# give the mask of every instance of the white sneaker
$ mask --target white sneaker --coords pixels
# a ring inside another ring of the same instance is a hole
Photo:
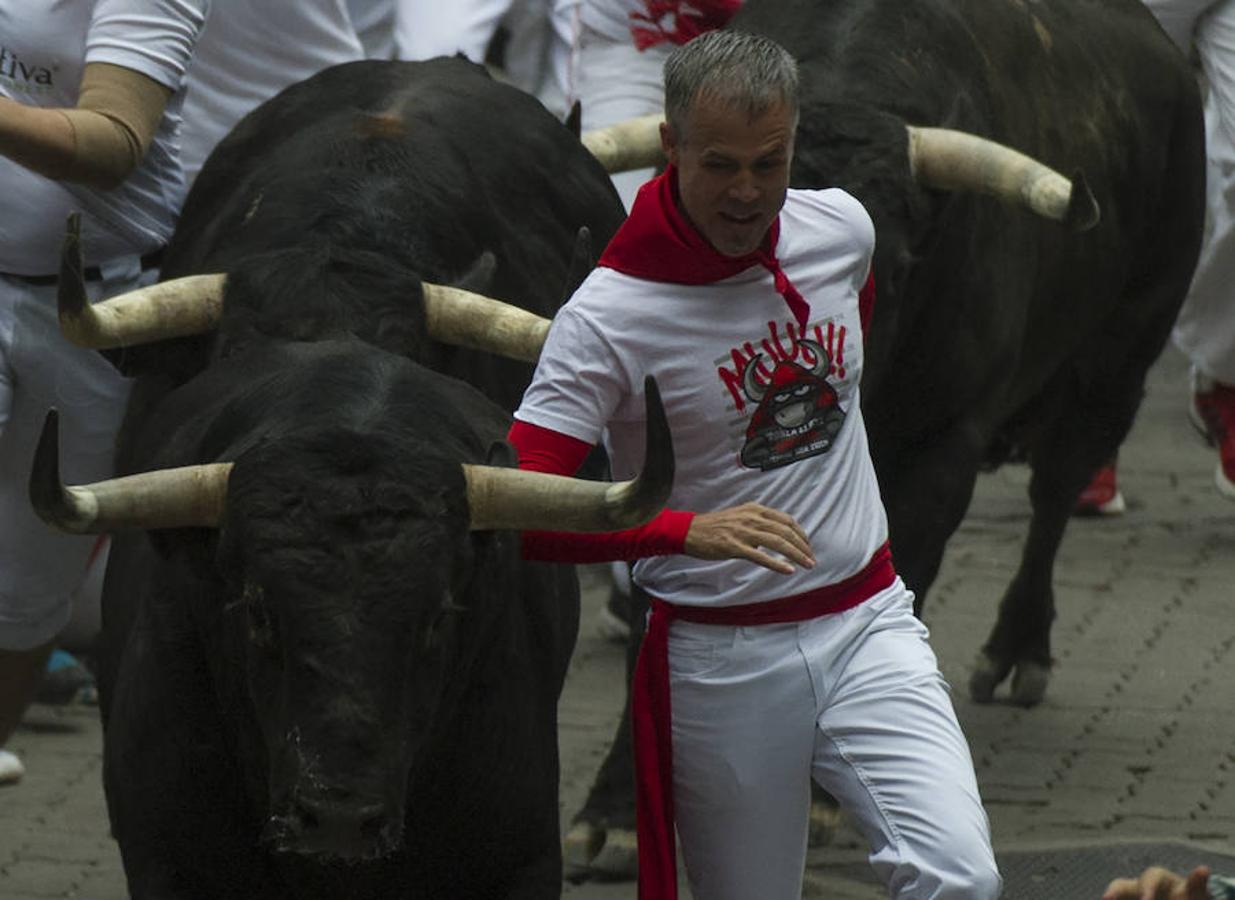
[[[0,748],[0,785],[16,783],[24,776],[25,769],[20,759],[12,752]]]

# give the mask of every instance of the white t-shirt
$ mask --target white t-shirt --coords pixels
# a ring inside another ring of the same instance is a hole
[[[633,44],[632,25],[636,24],[632,17],[633,13],[650,19],[656,15],[656,10],[663,8],[664,4],[653,3],[648,0],[558,0],[558,10],[565,10],[569,5],[578,4],[581,24],[587,29],[600,34],[612,41]],[[670,4],[675,10],[661,13],[659,21],[668,33],[674,32],[675,13],[679,10],[683,12],[692,12],[691,0],[677,0]]]
[[[422,60],[461,53],[474,62],[483,62],[487,48],[500,22],[512,7],[514,0],[452,0],[448,3],[432,4],[418,0],[400,0],[396,4],[395,40],[397,58],[404,60]]]
[[[351,21],[367,58],[389,60],[395,58],[395,32],[396,12],[394,0],[348,0],[348,10]]]
[[[0,94],[25,104],[49,108],[76,107],[83,68],[87,62],[106,62],[139,72],[175,91],[141,163],[119,187],[106,191],[48,179],[0,156],[0,186],[4,215],[0,217],[0,271],[28,275],[54,274],[59,268],[59,252],[69,211],[82,211],[83,248],[89,265],[152,251],[169,240],[185,192],[178,158],[183,78],[211,0],[101,0],[52,3],[23,0],[0,0]]]
[[[643,559],[635,565],[635,580],[654,596],[673,603],[721,606],[777,599],[836,582],[860,570],[887,538],[887,526],[860,410],[862,337],[857,298],[868,274],[874,243],[873,224],[863,207],[845,191],[790,191],[781,214],[777,253],[784,271],[812,307],[804,337],[762,265],[710,285],[688,286],[642,280],[598,267],[556,316],[534,377],[515,418],[595,444],[604,435],[616,478],[631,478],[642,465],[645,424],[643,379],[655,375],[671,426],[677,463],[670,507],[704,513],[754,501],[793,515],[810,537],[817,565],[785,577],[743,560],[704,561],[681,555]]]
[[[461,53],[473,62],[482,63],[499,28],[506,33],[503,79],[538,98],[555,114],[565,115],[565,98],[572,33],[567,25],[563,31],[558,30],[559,23],[553,14],[553,0],[452,0],[448,3],[435,5],[419,0],[396,0],[395,42],[397,59],[422,60]],[[372,0],[352,0],[353,4],[368,2]]]
[[[213,7],[189,72],[189,83],[184,105],[185,122],[182,157],[187,181],[191,184],[214,146],[250,111],[285,88],[331,66],[364,58],[364,52],[350,19],[345,0],[212,0]]]

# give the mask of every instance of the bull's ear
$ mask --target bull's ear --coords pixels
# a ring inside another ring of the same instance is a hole
[[[488,294],[496,272],[496,257],[490,250],[485,250],[477,258],[458,278],[452,281],[450,286],[478,294]]]
[[[490,444],[486,457],[486,465],[516,468],[519,461],[513,448],[506,441],[495,441]]]
[[[581,226],[577,232],[562,297],[563,303],[571,297],[594,268],[596,260],[590,230],[587,226]]]
[[[564,121],[565,125],[577,139],[581,137],[581,103],[577,99],[572,105]]]

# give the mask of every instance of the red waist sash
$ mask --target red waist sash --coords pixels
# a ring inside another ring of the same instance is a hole
[[[647,630],[637,662],[632,687],[632,719],[636,772],[636,801],[640,900],[678,900],[672,785],[671,717],[667,642],[670,623],[676,618],[694,623],[751,626],[804,621],[855,607],[891,585],[896,577],[889,546],[885,542],[859,572],[839,582],[800,594],[765,602],[723,607],[678,606],[653,598]]]

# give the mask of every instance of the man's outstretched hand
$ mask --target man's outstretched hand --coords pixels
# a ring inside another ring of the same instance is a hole
[[[1193,870],[1186,878],[1160,867],[1152,867],[1144,871],[1138,879],[1117,879],[1110,884],[1102,896],[1102,900],[1209,900],[1207,884],[1210,873],[1209,867],[1201,866]]]
[[[696,558],[712,560],[742,558],[783,574],[792,574],[797,566],[811,568],[815,563],[808,537],[797,522],[786,514],[755,503],[748,503],[715,512],[695,514],[685,538],[685,553]]]

